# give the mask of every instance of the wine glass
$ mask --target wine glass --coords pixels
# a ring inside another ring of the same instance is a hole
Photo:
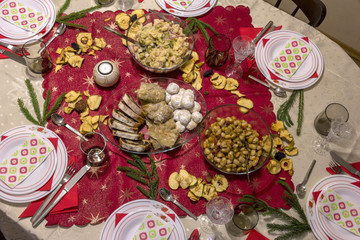
[[[215,224],[220,225],[224,225],[229,222],[232,218],[234,214],[234,209],[232,204],[230,200],[224,197],[218,196],[213,198],[207,203],[206,208],[206,215],[202,215],[200,218],[200,223],[202,230],[203,230],[208,233],[213,233],[216,228]]]
[[[231,77],[236,79],[242,77],[243,71],[241,64],[244,59],[255,52],[255,45],[251,38],[247,36],[237,36],[233,41],[232,45],[234,50],[234,55],[235,59],[233,64],[229,65],[225,70],[225,73],[227,77]]]
[[[312,145],[315,152],[321,155],[325,155],[329,150],[330,141],[331,142],[337,142],[348,139],[352,138],[352,137],[354,133],[354,128],[347,122],[346,122],[339,120],[334,120],[332,121],[331,122],[330,129],[328,134],[326,137],[322,137],[318,136],[315,140],[314,138]]]

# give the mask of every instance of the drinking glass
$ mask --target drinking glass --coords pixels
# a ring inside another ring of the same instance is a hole
[[[347,122],[349,118],[349,114],[346,108],[342,105],[338,103],[331,103],[321,112],[317,116],[314,121],[314,125],[317,132],[322,135],[327,136],[330,130],[332,121],[337,120],[341,122]]]
[[[257,211],[251,205],[247,204],[238,204],[234,209],[234,215],[231,220],[229,222],[225,224],[226,229],[228,233],[234,236],[240,236],[248,234],[253,228],[255,228],[259,220],[259,216]]]
[[[247,36],[238,36],[233,40],[232,47],[233,45],[234,55],[235,59],[233,64],[229,65],[225,70],[225,73],[227,77],[229,77],[237,79],[242,77],[243,71],[242,67],[241,66],[242,61],[246,59],[249,55],[253,54],[255,50],[255,45],[253,42],[252,38],[251,38]]]
[[[216,226],[213,224],[222,225],[223,225],[229,222],[232,218],[234,214],[234,209],[232,204],[230,200],[224,197],[218,196],[213,198],[207,203],[206,208],[206,216],[204,215],[200,217],[200,223],[201,227],[205,232],[209,233],[213,233]]]
[[[134,3],[134,0],[118,0],[118,4],[120,9],[123,10],[127,10],[131,9]]]
[[[84,136],[87,140],[87,141],[81,138],[80,141],[79,146],[80,144],[80,149],[87,157],[87,161],[92,167],[96,167],[102,165],[106,160],[106,156],[105,152],[106,146],[106,141],[105,137],[101,134],[96,132],[92,132],[84,135]]]
[[[327,136],[325,137],[320,137],[320,136],[313,140],[313,141],[312,145],[315,152],[321,155],[325,155],[329,150],[330,141],[331,142],[340,142],[340,141],[352,138],[355,132],[353,127],[348,123],[341,120],[332,120],[330,124],[330,128]]]
[[[22,53],[25,59],[27,66],[26,72],[29,78],[32,78],[37,79],[42,77],[42,75],[47,73],[51,70],[52,66],[52,60],[44,42],[42,40],[38,39],[39,40],[32,40],[28,41],[23,45],[22,49]]]
[[[228,57],[230,48],[231,48],[231,41],[227,36],[222,34],[217,34],[219,35],[214,35],[210,38],[207,49],[205,55],[205,61],[208,66],[212,68],[216,68],[221,66],[225,64]]]

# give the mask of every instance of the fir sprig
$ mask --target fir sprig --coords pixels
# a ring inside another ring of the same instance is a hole
[[[46,94],[46,98],[43,107],[43,111],[41,115],[41,113],[39,103],[37,99],[36,93],[29,79],[26,79],[25,81],[31,101],[35,114],[36,118],[34,117],[26,107],[23,100],[19,98],[18,100],[18,104],[21,111],[29,121],[36,125],[45,126],[45,125],[47,121],[50,117],[53,112],[55,112],[62,102],[65,95],[65,93],[62,93],[57,99],[54,104],[48,112],[48,109],[50,104],[51,92],[49,89]]]
[[[294,125],[289,113],[290,110],[294,104],[297,95],[299,95],[299,108],[298,113],[297,128],[296,132],[299,137],[300,134],[303,121],[303,117],[304,99],[304,94],[303,90],[294,90],[287,101],[284,102],[279,108],[277,112],[277,119],[284,122],[284,124],[288,127],[290,127]]]
[[[71,27],[85,29],[86,31],[87,27],[86,26],[74,23],[72,23],[70,22],[84,17],[85,17],[87,13],[100,8],[103,6],[101,5],[99,5],[75,12],[72,13],[67,15],[63,15],[64,12],[66,11],[70,4],[70,0],[66,0],[62,7],[61,7],[57,13],[56,18],[56,22],[60,23],[64,23],[66,25]]]
[[[219,34],[212,26],[202,21],[197,19],[194,17],[188,17],[186,20],[187,23],[190,30],[194,33],[196,33],[199,29],[204,38],[206,41],[206,43],[208,43],[210,39],[209,35],[206,29],[208,29],[217,35]]]
[[[125,172],[126,176],[127,176],[137,181],[142,184],[146,185],[149,189],[147,190],[142,186],[136,185],[137,189],[147,197],[153,200],[156,200],[158,193],[158,187],[159,179],[156,168],[153,158],[149,154],[148,156],[150,160],[150,172],[141,157],[135,154],[131,154],[132,160],[127,158],[127,162],[138,169],[131,168],[133,167],[118,166],[116,170]]]
[[[263,214],[265,216],[271,216],[280,219],[287,224],[275,224],[271,223],[267,224],[268,232],[270,233],[275,232],[279,232],[282,234],[274,239],[279,240],[291,239],[304,233],[311,230],[309,225],[305,214],[299,202],[297,197],[291,189],[289,185],[284,181],[278,181],[285,189],[283,198],[297,213],[300,217],[300,221],[296,218],[289,215],[281,209],[276,209],[269,206],[264,200],[258,199],[252,195],[245,195],[237,201],[241,202],[245,202],[251,204],[256,210],[260,211],[264,211]]]

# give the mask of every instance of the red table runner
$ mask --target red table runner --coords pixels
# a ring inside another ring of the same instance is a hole
[[[139,67],[132,59],[126,48],[122,44],[120,38],[102,28],[104,24],[115,27],[114,18],[121,11],[113,12],[108,11],[103,13],[96,12],[76,22],[85,25],[94,37],[103,37],[107,43],[107,47],[101,51],[97,51],[95,56],[86,56],[82,68],[73,68],[66,66],[58,73],[52,72],[46,76],[43,83],[44,91],[51,90],[52,94],[51,105],[62,92],[67,92],[71,90],[80,91],[89,90],[91,95],[96,94],[103,95],[103,102],[115,91],[130,82],[159,75],[148,72]],[[136,188],[137,182],[117,171],[116,167],[120,165],[127,165],[126,161],[127,155],[110,144],[108,146],[110,157],[109,165],[100,169],[93,169],[78,182],[79,204],[79,212],[56,214],[47,217],[48,225],[59,225],[67,227],[73,225],[97,224],[105,220],[116,209],[121,205],[129,201],[145,197]],[[270,175],[265,167],[251,175],[251,185],[247,185],[246,176],[227,176],[229,183],[228,191],[218,194],[230,198],[234,205],[243,194],[253,194],[260,198],[265,200],[273,207],[289,208],[281,197],[284,190],[277,182],[280,177],[285,177],[293,189],[291,178],[286,171],[276,175]],[[157,154],[153,156],[157,163],[157,169],[160,179],[159,188],[168,186],[167,182],[170,174],[183,168],[195,176],[204,178],[208,172],[212,175],[219,173],[206,162],[201,153],[196,136],[191,141],[178,150],[165,154]],[[226,34],[232,39],[237,36],[239,27],[252,27],[249,8],[242,6],[236,7],[217,7],[199,19],[211,25],[220,33]],[[239,80],[239,92],[246,94],[247,98],[252,99],[255,105],[254,110],[260,114],[270,124],[276,119],[270,99],[271,95],[267,88],[245,78]],[[99,88],[94,82],[92,76],[93,67],[101,60],[112,60],[119,66],[121,78],[120,83],[112,88]],[[204,78],[202,92],[206,91],[210,94],[204,95],[209,109],[227,103],[236,103],[237,97],[225,90],[217,90],[211,86],[208,78]],[[58,127],[49,121],[48,128],[55,131],[64,142],[67,147],[69,155],[76,156],[80,163],[84,163],[84,157],[79,149],[79,144],[74,135],[65,128]],[[206,201],[203,199],[196,203],[191,202],[187,195],[187,190],[180,189],[172,192],[179,201],[196,215],[204,214]],[[63,48],[76,41],[76,34],[81,31],[70,28],[61,36],[54,40],[49,49],[53,60],[58,56],[55,52],[58,47]],[[60,112],[73,127],[79,129],[81,123],[79,115],[75,112],[69,115],[63,113],[65,103],[60,107]],[[195,45],[201,61],[204,61],[204,55],[206,48],[206,43],[202,36],[197,32]],[[166,204],[174,210],[179,216],[185,216],[184,212],[171,203],[165,203],[158,196],[158,200]],[[164,76],[181,79],[181,71],[175,71]],[[255,67],[249,71],[255,76],[263,78]],[[209,69],[205,64],[202,68],[202,73]],[[215,70],[223,74],[225,67]],[[92,116],[98,112],[92,112]],[[51,37],[47,35],[46,40]]]

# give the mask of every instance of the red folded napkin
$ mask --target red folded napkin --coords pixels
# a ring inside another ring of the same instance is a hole
[[[249,233],[246,239],[249,240],[269,240],[268,238],[264,236],[260,233],[258,232],[254,229],[252,229]]]
[[[78,190],[77,183],[60,201],[50,212],[49,214],[67,213],[72,212],[77,212],[78,210]],[[20,218],[30,217],[34,215],[37,210],[41,205],[46,198],[47,196],[44,197],[44,198],[31,202],[29,205],[22,213],[19,217]],[[76,156],[75,156],[68,162],[75,161],[76,161]],[[64,186],[59,190],[59,191],[57,195],[54,198],[63,190]]]
[[[360,170],[360,162],[355,162],[357,163],[351,163],[350,165],[354,167],[355,169]],[[341,167],[344,171],[353,177],[358,178],[356,179],[360,179],[360,177],[357,176],[351,173],[347,170],[345,168]],[[325,169],[329,172],[329,173],[333,175],[335,174],[333,170],[329,167]]]
[[[115,218],[115,228],[117,225],[128,213],[116,213]],[[167,214],[171,219],[175,222],[175,214]]]

